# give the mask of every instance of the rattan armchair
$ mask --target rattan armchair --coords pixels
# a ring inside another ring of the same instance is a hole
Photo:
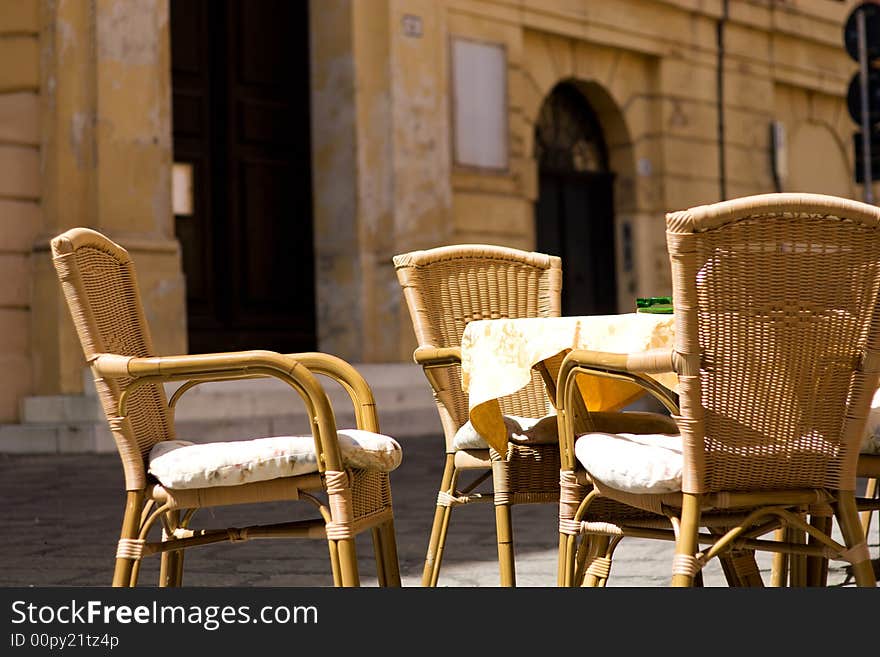
[[[560,571],[563,584],[604,584],[615,548],[624,535],[675,541],[670,583],[688,587],[712,557],[759,550],[820,561],[828,558],[849,561],[857,585],[875,586],[870,555],[857,511],[870,509],[871,500],[856,498],[860,445],[880,369],[880,208],[825,195],[768,193],[667,214],[667,241],[672,267],[676,346],[669,352],[632,356],[573,351],[565,359],[559,373],[557,399],[564,503],[560,504]],[[673,371],[679,375],[679,395],[650,383],[650,390],[673,411],[681,433],[640,438],[589,429],[590,418],[578,405],[576,377],[586,372],[650,382],[644,375],[652,371]],[[831,514],[839,525],[843,544],[831,536]]]
[[[360,582],[354,537],[368,529],[372,534],[378,584],[400,586],[389,475],[401,460],[401,448],[392,438],[379,434],[374,400],[368,384],[349,363],[325,353],[284,354],[268,351],[249,351],[195,355],[156,356],[140,299],[135,268],[125,249],[94,230],[76,227],[51,240],[52,258],[121,460],[125,479],[125,510],[116,556],[113,586],[136,586],[142,558],[161,553],[159,586],[176,586],[182,583],[184,550],[220,541],[236,542],[254,538],[315,538],[327,541],[334,586],[357,586]],[[311,419],[311,435],[199,444],[176,440],[173,409],[183,394],[202,382],[273,376],[291,387],[291,402],[304,404]],[[240,528],[195,528],[192,521],[198,509],[289,500],[314,504],[316,518]],[[318,376],[337,381],[348,392],[354,406],[358,429],[336,431],[334,412]],[[181,382],[169,401],[163,384]],[[156,522],[161,522],[161,538],[149,536]]]
[[[445,461],[423,573],[424,586],[437,586],[452,509],[457,506],[476,503],[494,503],[501,586],[515,586],[514,546],[510,507],[519,504],[558,504],[559,495],[559,457],[556,421],[551,401],[556,382],[547,369],[533,371],[529,386],[499,401],[509,431],[521,433],[508,442],[507,453],[499,454],[478,438],[475,445],[468,417],[468,397],[461,387],[460,346],[465,327],[472,320],[504,318],[559,316],[561,305],[561,262],[559,257],[493,245],[461,244],[396,255],[393,260],[418,342],[413,359],[422,366],[433,391],[445,439]],[[607,414],[609,426],[621,431],[624,420],[630,426],[652,429],[669,424],[669,417],[658,414],[636,412]],[[461,474],[473,479],[462,486]]]

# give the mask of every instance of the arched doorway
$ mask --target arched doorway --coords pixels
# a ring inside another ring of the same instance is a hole
[[[562,257],[563,270],[562,310],[565,315],[608,314],[617,312],[617,288],[615,268],[614,215],[613,194],[614,174],[609,171],[607,149],[601,127],[594,111],[578,89],[569,83],[561,83],[555,87],[542,104],[535,130],[535,157],[539,165],[539,195],[535,213],[537,250]]]

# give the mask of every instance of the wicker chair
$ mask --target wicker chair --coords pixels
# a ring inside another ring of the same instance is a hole
[[[557,401],[563,476],[560,528],[560,571],[564,584],[602,585],[610,567],[614,548],[624,535],[676,541],[671,584],[688,587],[710,558],[746,550],[767,550],[815,560],[830,558],[849,561],[858,586],[876,585],[858,509],[870,501],[855,497],[859,449],[880,368],[880,208],[825,195],[768,193],[667,214],[667,241],[672,265],[675,330],[674,350],[634,357],[583,351],[570,352],[560,369]],[[649,390],[675,412],[681,434],[640,438],[574,428],[590,420],[577,405],[576,377],[584,371],[641,380],[651,371],[675,371],[679,376],[679,397],[654,385]],[[839,523],[843,545],[831,537],[831,513]]]
[[[437,586],[451,512],[454,506],[482,502],[494,502],[501,586],[515,586],[515,572],[511,516],[511,505],[559,503],[559,458],[556,422],[550,402],[556,382],[547,370],[534,372],[529,386],[499,401],[509,430],[516,431],[526,424],[532,427],[519,436],[527,439],[509,442],[507,454],[500,454],[479,439],[476,444],[463,439],[473,434],[468,417],[468,398],[461,388],[460,343],[467,322],[480,319],[559,316],[561,304],[561,262],[559,257],[498,246],[465,244],[440,247],[398,255],[393,260],[419,344],[413,359],[422,366],[433,391],[445,438],[445,462],[422,579],[424,586]],[[626,413],[626,421],[655,430],[669,422],[667,416],[644,413]],[[477,475],[470,483],[459,490],[459,476],[466,471]],[[475,492],[491,476],[492,492]],[[610,425],[620,429],[623,421],[617,420]],[[550,384],[550,398],[544,384]]]
[[[249,351],[198,355],[156,356],[140,299],[135,268],[126,250],[96,231],[74,227],[51,241],[54,265],[123,464],[126,494],[125,512],[117,550],[113,586],[136,586],[142,557],[161,553],[159,586],[177,586],[182,584],[184,550],[188,548],[227,540],[235,542],[255,538],[316,538],[327,539],[334,586],[358,586],[359,580],[354,536],[371,529],[379,585],[400,586],[389,475],[401,460],[400,446],[391,438],[379,434],[372,391],[355,369],[339,358],[319,353],[284,355],[269,351]],[[176,440],[173,414],[178,398],[200,382],[271,376],[293,387],[312,418],[311,435],[199,444]],[[196,529],[190,526],[196,510],[214,507],[300,499],[317,507],[317,518],[242,528]],[[338,381],[349,393],[355,408],[358,429],[337,431],[333,410],[316,374]],[[161,540],[148,540],[156,520],[161,521]],[[165,382],[183,382],[168,401]]]

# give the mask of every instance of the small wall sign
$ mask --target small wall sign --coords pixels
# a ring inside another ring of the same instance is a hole
[[[421,38],[423,33],[421,17],[417,15],[405,14],[401,20],[402,31],[405,36],[415,38]]]

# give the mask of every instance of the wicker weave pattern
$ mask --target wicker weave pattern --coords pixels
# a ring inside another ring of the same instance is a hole
[[[353,513],[356,521],[387,510],[391,508],[391,491],[388,473],[355,469],[351,473],[351,485],[353,497]]]
[[[846,219],[833,214],[756,212],[725,224],[689,234],[669,233],[670,253],[679,270],[677,305],[684,330],[676,326],[677,351],[699,359],[699,380],[682,386],[683,417],[698,421],[695,395],[699,395],[704,422],[693,425],[703,430],[691,435],[692,475],[685,490],[709,492],[766,488],[839,488],[852,473],[858,448],[847,435],[864,416],[847,421],[839,409],[867,393],[868,376],[853,369],[876,347],[868,341],[880,289],[880,232],[860,213]]]
[[[127,253],[96,234],[80,233],[77,244],[68,244],[64,250],[53,244],[56,265],[65,295],[87,360],[101,353],[114,353],[127,356],[146,357],[155,355],[149,329],[142,312],[134,268]],[[113,379],[97,376],[95,382],[101,403],[123,460],[127,488],[131,490],[145,486],[144,457],[157,442],[176,437],[168,413],[166,397],[162,386],[151,384],[138,388],[129,396],[127,417],[122,421],[118,419],[120,392],[131,381],[124,377]]]
[[[559,316],[561,311],[561,260],[557,257],[488,245],[457,245],[395,256],[394,263],[407,299],[417,339],[421,346],[448,347],[459,346],[465,326],[471,321],[485,319]],[[532,382],[525,388],[499,401],[504,413],[526,417],[541,417],[547,413],[547,398],[540,375],[533,372]],[[467,421],[468,403],[467,396],[461,389],[460,367],[454,364],[443,374],[448,396],[437,403],[454,419],[453,433]]]
[[[138,294],[130,263],[121,263],[111,254],[95,248],[84,247],[77,250],[76,255],[86,294],[98,331],[94,342],[101,347],[100,352],[143,357],[155,355],[148,327],[140,318]],[[167,400],[163,388],[158,385],[147,385],[134,391],[129,399],[127,415],[131,423],[133,435],[141,455],[145,455],[158,442],[174,436],[167,409]],[[119,390],[125,388],[131,380],[124,378],[117,381],[106,381],[108,394],[102,395],[102,403],[108,418],[118,415]]]
[[[496,470],[495,502],[500,503],[499,493],[508,493],[515,503],[545,503],[556,502],[559,497],[559,480],[560,461],[558,445],[518,445],[510,443],[505,458],[494,450],[490,450],[490,457]]]

